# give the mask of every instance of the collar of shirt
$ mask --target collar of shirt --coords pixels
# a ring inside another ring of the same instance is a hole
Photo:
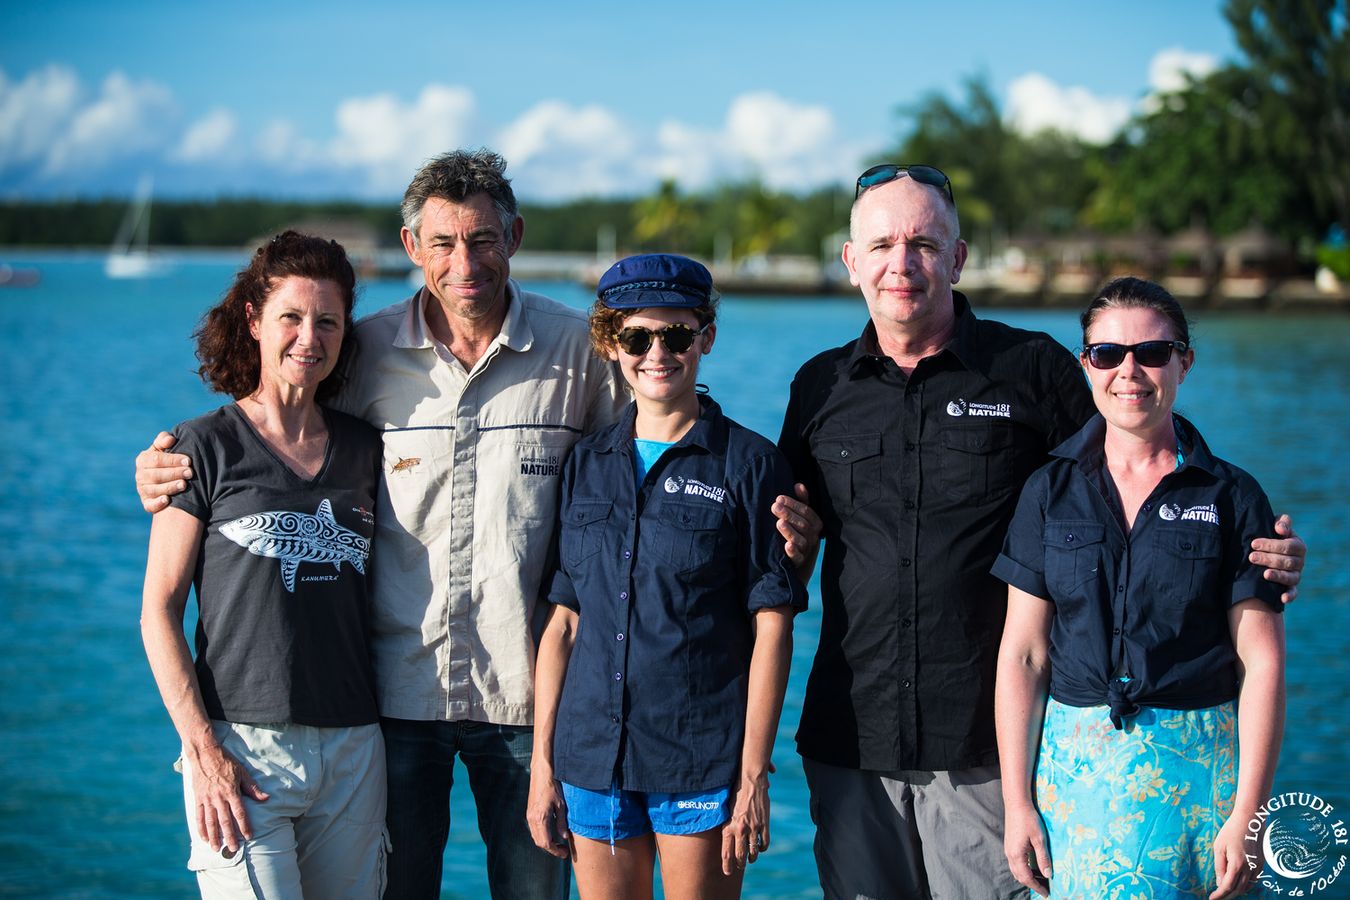
[[[1107,424],[1099,412],[1078,432],[1053,450],[1050,456],[1074,460],[1086,472],[1097,472],[1105,469],[1104,438]],[[1193,424],[1175,411],[1173,416],[1184,457],[1184,462],[1179,471],[1192,466],[1205,472],[1214,477],[1219,477],[1219,472],[1215,460],[1205,441]]]
[[[674,446],[671,450],[689,446],[697,446],[711,453],[723,453],[727,452],[728,426],[719,405],[707,394],[699,394],[698,398],[700,405],[699,418],[689,430]],[[596,445],[596,450],[602,452],[617,452],[625,449],[633,440],[637,408],[635,402],[630,402],[615,426],[605,435],[605,439]]]
[[[424,285],[417,292],[408,307],[405,318],[394,339],[394,346],[409,349],[436,349],[444,346],[432,336],[425,314],[426,304],[439,302]],[[504,321],[494,344],[499,343],[509,349],[520,352],[528,351],[534,342],[534,335],[524,311],[524,305],[520,299],[520,286],[512,278],[507,285],[507,309]]]
[[[977,328],[977,319],[965,295],[958,291],[953,291],[953,300],[955,323],[952,337],[934,357],[950,352],[963,367],[974,372],[982,371],[982,365],[988,354],[981,350]],[[878,363],[884,365],[886,358],[880,352],[874,323],[869,319],[860,337],[854,344],[846,364],[853,377],[860,377],[870,372],[876,373]]]

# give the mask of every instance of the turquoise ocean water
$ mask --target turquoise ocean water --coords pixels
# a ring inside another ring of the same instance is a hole
[[[141,282],[106,281],[100,257],[62,255],[7,260],[41,267],[42,282],[31,289],[0,289],[0,711],[0,896],[83,898],[184,897],[195,891],[188,871],[180,783],[171,769],[178,743],[144,660],[137,624],[148,523],[131,486],[133,457],[156,432],[220,403],[197,382],[188,335],[203,310],[219,296],[242,257],[184,257],[165,277]],[[1197,365],[1181,389],[1179,406],[1200,428],[1216,452],[1254,473],[1279,511],[1290,511],[1313,554],[1300,598],[1287,616],[1289,711],[1276,789],[1312,792],[1350,813],[1350,565],[1350,360],[1350,318],[1301,315],[1197,313]],[[809,355],[855,337],[866,318],[861,298],[739,298],[725,298],[717,343],[701,375],[731,417],[776,438],[791,376]],[[746,897],[817,897],[805,785],[792,741],[820,618],[817,606],[798,619],[794,665],[775,760],[771,851],[748,871]],[[471,798],[461,769],[454,794],[452,836],[446,859],[444,897],[475,898],[487,896]],[[1072,312],[1002,310],[990,314],[1016,325],[1046,330],[1072,348],[1078,342]],[[403,283],[365,285],[357,312],[376,310],[409,294]],[[571,284],[532,284],[564,302],[583,308],[588,292]]]

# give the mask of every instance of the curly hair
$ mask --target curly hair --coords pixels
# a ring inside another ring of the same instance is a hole
[[[337,242],[288,230],[272,238],[257,249],[247,266],[237,273],[231,286],[222,299],[205,314],[193,334],[197,344],[198,374],[213,391],[228,394],[237,400],[252,394],[260,386],[261,360],[258,341],[251,334],[250,323],[257,320],[268,297],[282,279],[296,277],[336,283],[342,294],[344,309],[344,334],[338,357],[339,363],[350,351],[354,340],[352,312],[355,300],[356,282],[355,273],[343,247]],[[323,402],[341,386],[340,365],[317,387],[316,400]]]
[[[594,353],[602,359],[608,359],[609,352],[615,347],[617,334],[623,327],[623,322],[629,317],[644,310],[638,309],[612,309],[598,300],[589,309],[589,340]],[[696,317],[701,328],[715,322],[719,295],[714,291],[706,304],[690,309]]]
[[[484,193],[491,199],[505,234],[509,235],[518,214],[518,206],[509,179],[505,178],[506,161],[500,155],[485,148],[474,150],[454,150],[431,159],[415,174],[406,191],[401,206],[403,222],[411,234],[415,245],[420,245],[419,229],[424,205],[429,199],[437,198],[461,204],[475,194]]]

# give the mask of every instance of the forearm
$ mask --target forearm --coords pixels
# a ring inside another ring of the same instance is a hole
[[[1029,653],[1005,645],[999,656],[995,693],[996,733],[1005,806],[1010,807],[1033,803],[1032,773],[1044,712],[1049,672],[1045,661]]]
[[[786,608],[771,608],[757,612],[755,620],[755,639],[748,678],[745,735],[741,757],[741,781],[757,781],[767,777],[787,683],[792,651],[792,611]]]
[[[217,747],[186,641],[183,636],[181,619],[175,620],[165,611],[158,612],[151,606],[142,615],[141,628],[148,661],[166,709],[190,760],[197,758],[204,749]]]
[[[548,623],[540,639],[536,660],[534,691],[534,718],[532,772],[552,778],[553,742],[559,704],[575,637],[576,613],[556,605],[550,612]]]
[[[1246,665],[1238,702],[1238,734],[1239,766],[1238,781],[1234,804],[1234,815],[1245,821],[1269,798],[1282,739],[1285,714],[1285,684],[1282,658],[1278,660],[1268,658],[1255,665]]]

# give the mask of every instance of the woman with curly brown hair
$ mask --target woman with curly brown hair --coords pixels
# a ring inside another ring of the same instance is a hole
[[[195,335],[202,379],[235,401],[176,427],[177,447],[192,456],[199,475],[153,519],[143,599],[142,632],[152,672],[183,745],[181,763],[191,842],[190,864],[204,897],[380,897],[385,857],[385,762],[368,651],[366,575],[381,454],[379,435],[364,422],[318,405],[336,386],[335,369],[351,334],[355,275],[340,244],[287,231],[259,248],[220,303],[209,311]],[[195,660],[184,637],[183,623],[189,584],[198,603]]]

